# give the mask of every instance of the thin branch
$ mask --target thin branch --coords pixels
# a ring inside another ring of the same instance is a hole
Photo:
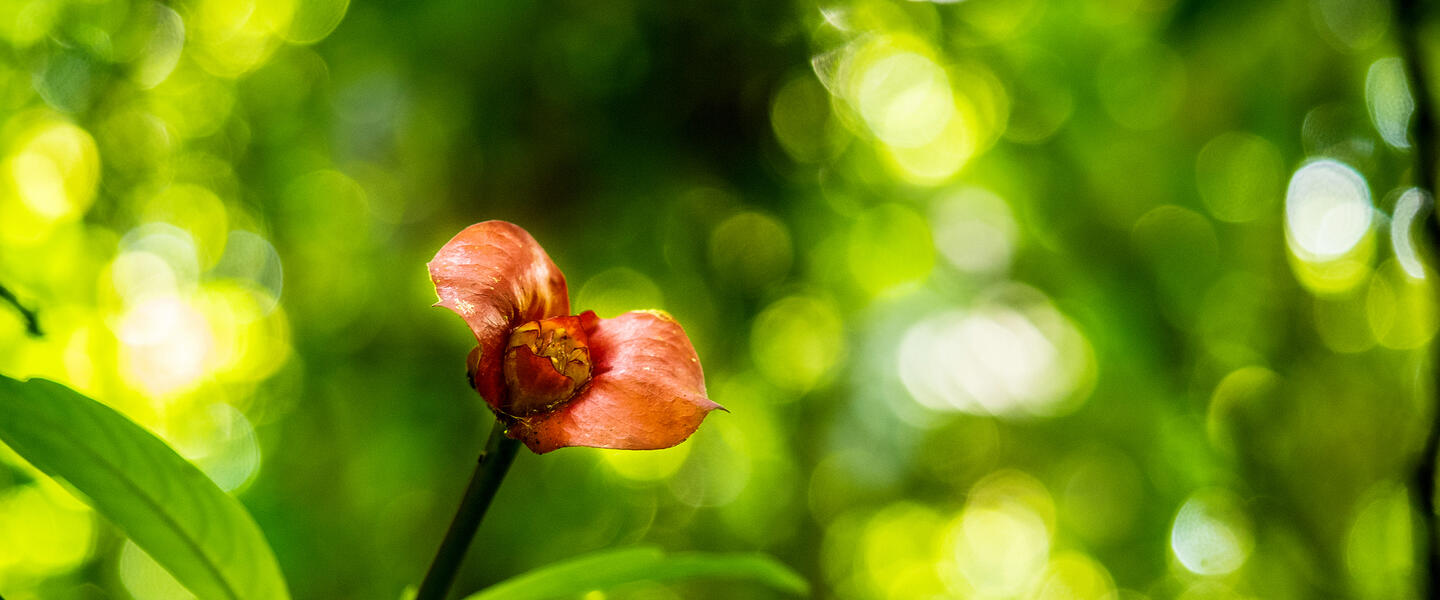
[[[1437,167],[1435,149],[1436,130],[1426,62],[1421,45],[1420,32],[1425,15],[1423,0],[1396,0],[1396,13],[1400,42],[1415,107],[1414,114],[1415,124],[1413,150],[1415,159],[1414,184],[1423,189],[1433,199],[1436,188]],[[1437,457],[1440,453],[1440,396],[1432,405],[1431,423],[1413,477],[1425,531],[1422,537],[1422,549],[1426,575],[1421,581],[1421,597],[1433,597],[1440,592],[1440,543],[1437,538],[1436,481]],[[1440,257],[1440,222],[1433,213],[1424,219],[1424,229],[1432,250]],[[1436,376],[1440,376],[1440,365],[1432,365]]]
[[[40,327],[37,313],[21,304],[14,294],[8,289],[0,284],[0,299],[13,306],[20,314],[26,323],[28,334],[34,337],[41,337],[43,333]]]

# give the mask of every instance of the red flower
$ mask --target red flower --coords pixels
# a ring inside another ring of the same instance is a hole
[[[508,222],[488,221],[469,226],[444,245],[428,265],[440,301],[435,305],[449,308],[465,319],[479,342],[468,358],[469,380],[506,427],[506,434],[539,454],[569,446],[633,449],[661,449],[679,444],[695,431],[708,412],[721,407],[707,398],[702,370],[695,350],[680,325],[664,311],[631,311],[610,319],[600,319],[591,311],[571,316],[564,276],[539,245],[524,229]]]

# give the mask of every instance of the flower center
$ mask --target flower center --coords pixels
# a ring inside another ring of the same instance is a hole
[[[502,410],[513,416],[524,416],[551,410],[568,401],[591,379],[592,363],[586,332],[580,316],[566,316],[528,322],[513,330],[503,358],[503,370],[508,396]]]

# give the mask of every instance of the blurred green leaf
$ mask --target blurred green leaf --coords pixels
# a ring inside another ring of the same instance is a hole
[[[592,591],[610,589],[624,584],[645,581],[668,581],[707,577],[750,580],[798,595],[809,595],[809,584],[791,569],[768,556],[756,553],[713,554],[699,553],[686,553],[667,555],[659,548],[643,546],[623,549],[602,551],[543,567],[509,579],[470,596],[465,600],[541,600],[576,596]]]
[[[132,540],[200,598],[283,600],[289,596],[273,552],[245,508],[153,434],[111,409],[55,382],[39,379],[22,382],[0,375],[0,439],[46,474],[65,480],[86,496],[84,500],[126,532]]]

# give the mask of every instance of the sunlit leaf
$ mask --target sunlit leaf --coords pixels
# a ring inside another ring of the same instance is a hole
[[[38,378],[23,382],[0,376],[0,438],[20,455],[50,476],[63,479],[84,495],[84,500],[124,531],[137,544],[195,594],[205,599],[260,600],[284,600],[289,596],[275,558],[262,533],[245,509],[161,440],[112,409],[59,384]]]
[[[625,584],[647,581],[656,582],[701,578],[735,579],[756,582],[787,592],[803,596],[809,593],[809,584],[795,572],[766,555],[751,553],[722,554],[686,553],[668,555],[656,547],[636,547],[603,551],[547,566],[509,579],[470,596],[465,600],[540,600],[578,596],[596,590],[603,591]]]

